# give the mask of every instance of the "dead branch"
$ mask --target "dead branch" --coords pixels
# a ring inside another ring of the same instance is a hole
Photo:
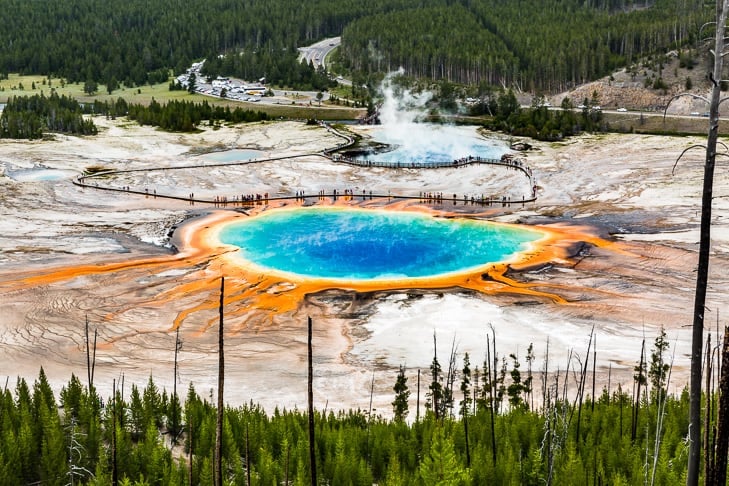
[[[672,168],[672,176],[675,175],[675,170],[679,162],[683,156],[685,154],[689,151],[696,148],[701,148],[705,150],[707,146],[703,145],[700,145],[696,144],[698,145],[693,145],[683,150],[682,152],[676,160]]]
[[[677,99],[682,97],[687,96],[703,101],[708,104],[711,102],[705,97],[691,93],[685,92],[673,96],[668,102],[664,110],[663,116],[664,120],[667,114],[667,110],[672,102]]]

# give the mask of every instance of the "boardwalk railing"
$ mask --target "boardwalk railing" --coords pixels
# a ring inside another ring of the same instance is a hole
[[[263,201],[331,197],[335,199],[348,196],[335,190],[331,193],[306,194],[298,192],[294,195],[282,196],[264,195],[237,195],[233,197],[217,196],[210,200],[196,198],[191,192],[188,197],[158,193],[155,189],[124,187],[99,184],[99,179],[112,177],[118,174],[137,172],[145,172],[243,165],[312,156],[325,157],[333,162],[362,167],[373,167],[391,169],[425,169],[456,168],[474,164],[486,164],[511,168],[521,171],[529,180],[530,197],[522,196],[521,200],[502,197],[473,197],[460,199],[456,197],[451,198],[445,197],[441,194],[398,195],[390,192],[380,194],[362,193],[362,198],[383,197],[399,199],[416,199],[426,202],[460,201],[466,203],[512,205],[536,201],[536,182],[531,169],[520,159],[504,155],[500,160],[475,156],[469,156],[449,161],[420,161],[410,162],[361,160],[334,153],[355,144],[355,139],[349,135],[341,133],[326,123],[320,122],[321,126],[331,133],[343,139],[342,143],[319,152],[233,162],[196,164],[182,166],[135,169],[108,170],[80,176],[72,181],[77,186],[109,191],[143,195],[150,197],[180,200],[192,203],[205,203],[223,206],[234,204],[259,203]],[[350,193],[349,198],[357,198],[361,196]]]
[[[482,164],[501,165],[515,167],[515,165],[510,164],[498,159],[485,158],[474,156],[465,157],[461,159],[447,161],[427,160],[414,161],[410,162],[357,159],[336,154],[330,156],[331,161],[362,167],[372,167],[394,169],[402,168],[423,169],[448,168],[461,167],[473,164]]]

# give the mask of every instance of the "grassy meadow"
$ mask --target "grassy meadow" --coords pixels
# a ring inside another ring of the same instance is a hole
[[[10,74],[7,79],[0,80],[0,103],[5,103],[14,96],[30,96],[42,94],[48,96],[53,89],[57,94],[71,97],[82,103],[92,103],[97,100],[110,101],[123,98],[129,103],[147,105],[154,99],[162,104],[174,100],[183,100],[201,103],[205,101],[212,105],[220,105],[266,112],[269,116],[276,118],[342,120],[356,119],[362,116],[365,110],[338,106],[328,106],[326,103],[309,107],[301,104],[272,104],[259,102],[255,103],[228,100],[197,94],[191,94],[186,91],[169,91],[169,83],[163,83],[130,88],[123,86],[109,94],[105,85],[99,84],[97,93],[90,95],[84,92],[84,83],[62,83],[61,78],[50,78],[38,75],[26,75]]]

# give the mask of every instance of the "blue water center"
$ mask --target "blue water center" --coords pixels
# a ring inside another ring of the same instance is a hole
[[[213,152],[200,156],[205,160],[212,162],[219,163],[238,162],[247,161],[258,158],[263,157],[264,153],[258,150],[244,149],[233,149],[225,151]]]
[[[538,231],[463,218],[445,219],[417,213],[331,208],[307,208],[293,210],[273,211],[226,226],[220,233],[222,243],[238,246],[243,259],[264,267],[309,277],[356,280],[413,278],[434,276],[476,268],[508,259],[516,253],[525,250],[530,243],[544,236]]]

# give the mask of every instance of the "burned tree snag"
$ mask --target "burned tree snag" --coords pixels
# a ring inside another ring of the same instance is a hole
[[[218,368],[218,383],[217,406],[216,436],[215,443],[214,480],[215,486],[223,486],[222,461],[222,442],[223,424],[224,402],[224,321],[223,317],[224,299],[224,277],[221,277],[220,301],[219,306],[219,319],[218,354],[219,359]]]
[[[309,437],[309,452],[311,475],[311,486],[317,486],[316,471],[315,440],[315,428],[313,400],[313,364],[312,341],[312,319],[308,316],[308,415]]]

